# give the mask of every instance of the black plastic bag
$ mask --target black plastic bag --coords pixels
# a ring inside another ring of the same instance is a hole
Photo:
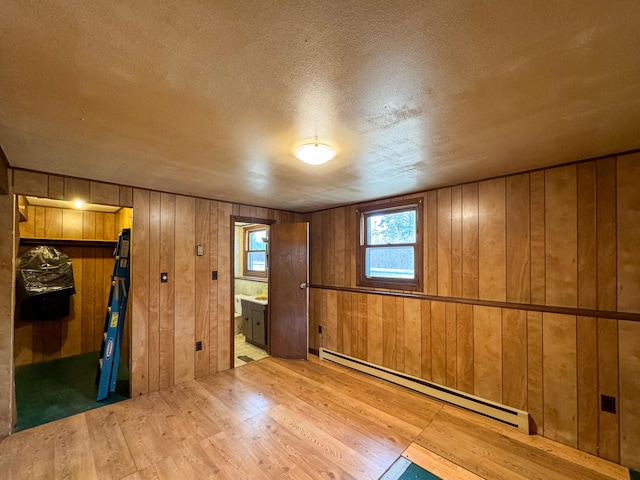
[[[27,251],[20,259],[17,271],[19,318],[24,321],[39,320],[56,320],[69,316],[70,308],[70,296],[75,294],[75,290],[72,265],[71,261],[67,255],[50,246],[38,246]]]

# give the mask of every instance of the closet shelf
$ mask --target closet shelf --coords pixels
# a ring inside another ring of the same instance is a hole
[[[104,247],[115,248],[117,244],[117,240],[104,240],[80,239],[44,238],[27,237],[23,238],[20,238],[20,246],[36,246],[40,245],[57,246],[63,247],[64,246],[89,247]]]

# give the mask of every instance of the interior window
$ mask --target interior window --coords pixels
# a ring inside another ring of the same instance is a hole
[[[265,226],[261,225],[259,226],[245,227],[244,232],[244,255],[243,276],[266,277],[266,240],[267,235]]]
[[[371,206],[358,209],[357,213],[359,217],[358,272],[358,285],[393,289],[420,290],[422,283],[422,201],[418,199]]]

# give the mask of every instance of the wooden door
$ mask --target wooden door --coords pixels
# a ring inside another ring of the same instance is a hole
[[[269,289],[269,320],[270,354],[275,357],[294,359],[307,359],[308,343],[308,223],[293,223],[289,224],[274,224],[270,226],[269,241]]]

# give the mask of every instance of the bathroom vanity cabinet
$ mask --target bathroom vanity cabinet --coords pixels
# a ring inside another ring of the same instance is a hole
[[[242,334],[246,337],[246,341],[263,349],[267,350],[267,305],[247,300],[242,300]]]

